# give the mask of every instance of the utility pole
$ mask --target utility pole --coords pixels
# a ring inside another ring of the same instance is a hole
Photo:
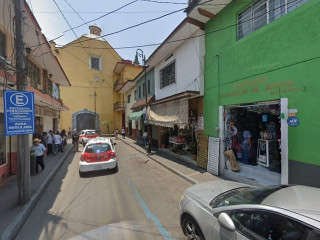
[[[24,41],[24,14],[23,16],[24,8],[24,0],[14,0],[15,20],[15,39],[16,61],[17,91],[27,91],[27,86],[26,63]],[[19,135],[18,138],[18,187],[19,191],[18,193],[19,203],[24,205],[30,201],[31,194],[30,187],[30,164],[29,141],[29,135]]]

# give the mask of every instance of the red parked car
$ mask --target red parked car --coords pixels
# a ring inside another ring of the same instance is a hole
[[[96,132],[95,130],[82,130],[80,133],[80,134],[79,138],[80,137],[79,141],[81,142],[83,146],[85,146],[89,140],[99,137],[99,136]]]

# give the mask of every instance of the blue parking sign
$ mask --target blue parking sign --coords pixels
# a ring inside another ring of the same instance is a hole
[[[8,137],[8,135],[22,135],[31,134],[35,133],[35,122],[34,99],[34,92],[15,91],[7,90],[4,93],[4,103],[5,125],[5,133]]]

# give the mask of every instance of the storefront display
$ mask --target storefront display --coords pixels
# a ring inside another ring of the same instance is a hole
[[[280,172],[281,166],[281,147],[279,143],[281,142],[280,125],[280,104],[260,105],[251,104],[246,106],[230,107],[226,107],[223,115],[225,124],[224,145],[225,151],[232,150],[238,161],[244,164],[256,165],[258,164],[266,168],[271,171]]]

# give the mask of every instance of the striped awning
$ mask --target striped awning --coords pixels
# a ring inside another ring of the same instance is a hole
[[[140,111],[136,112],[132,112],[129,116],[129,120],[136,120],[140,119],[143,113],[143,111]]]

